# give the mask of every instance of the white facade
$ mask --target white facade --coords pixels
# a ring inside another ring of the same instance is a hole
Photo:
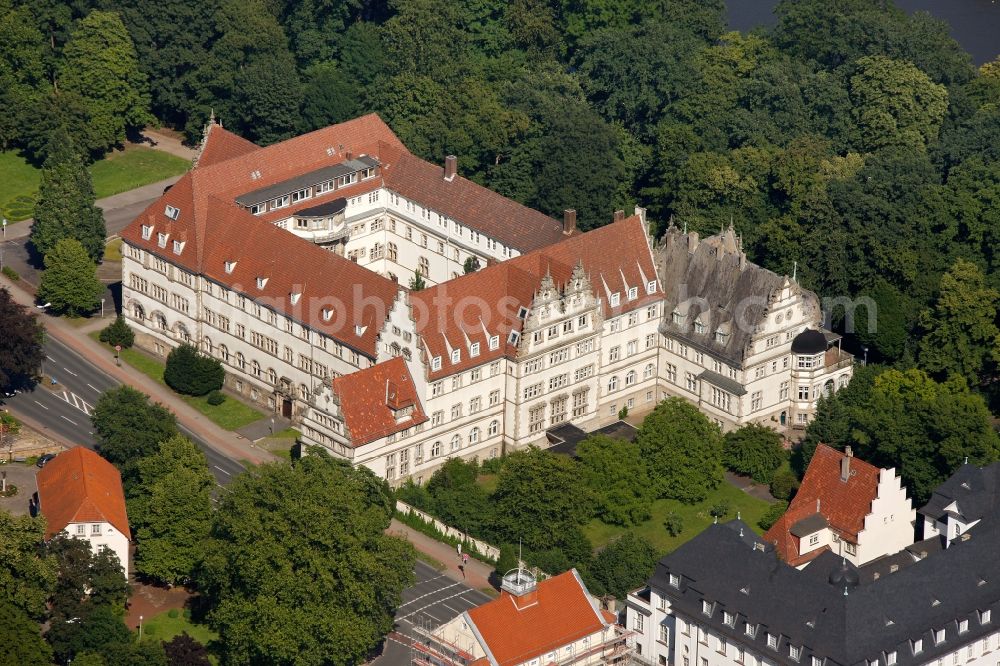
[[[883,556],[899,552],[913,543],[916,513],[900,477],[896,475],[894,468],[879,469],[879,478],[876,497],[872,503],[870,513],[865,517],[863,530],[858,533],[857,556],[852,561],[859,566]]]
[[[96,554],[103,548],[107,548],[116,554],[123,568],[126,580],[129,576],[130,569],[129,550],[130,543],[127,537],[115,528],[110,522],[101,522],[88,523],[69,523],[63,531],[66,536],[83,540],[89,542],[92,551]]]

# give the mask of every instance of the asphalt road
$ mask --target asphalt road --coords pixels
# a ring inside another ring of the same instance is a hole
[[[381,655],[372,662],[372,666],[410,666],[416,653],[412,647],[412,641],[418,637],[417,627],[431,630],[449,621],[463,612],[491,600],[487,595],[440,573],[422,561],[417,560],[415,566],[416,583],[402,592],[402,604],[397,608],[394,629],[385,640]]]
[[[67,440],[94,449],[95,441],[90,416],[94,405],[104,391],[121,384],[52,337],[48,337],[45,346],[47,357],[43,363],[43,373],[55,380],[55,384],[40,384],[32,391],[19,394],[3,401],[13,414],[26,416],[43,425],[43,434],[49,431]],[[245,468],[242,464],[225,456],[197,439],[192,433],[181,426],[181,431],[196,443],[205,454],[210,468],[219,484],[223,486]]]

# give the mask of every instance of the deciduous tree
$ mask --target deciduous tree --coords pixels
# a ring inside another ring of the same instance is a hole
[[[722,480],[721,447],[721,434],[718,427],[693,405],[682,398],[673,397],[661,402],[645,419],[639,429],[636,441],[647,464],[654,489],[660,497],[676,499],[688,503],[695,503],[704,499]]]
[[[189,344],[182,344],[171,351],[168,355],[164,375],[164,380],[166,384],[176,391],[186,394],[200,396],[222,388],[225,372],[220,362],[216,359],[200,354],[196,348]]]
[[[56,579],[56,560],[40,548],[45,535],[45,517],[32,519],[28,516],[14,516],[6,510],[0,510],[0,602],[8,603],[26,613],[33,619],[41,620],[46,612],[46,602],[52,592]]]
[[[137,461],[137,481],[131,484],[128,511],[138,545],[135,558],[136,570],[154,579],[168,583],[180,584],[189,579],[203,558],[211,526],[211,491],[216,486],[203,453],[187,438],[177,435],[160,443],[158,452]]]
[[[63,238],[45,256],[45,268],[37,293],[38,299],[50,303],[53,310],[60,313],[76,316],[92,313],[100,304],[100,298],[106,288],[96,277],[96,266],[87,254],[85,249],[75,238]]]
[[[52,662],[52,651],[48,644],[41,638],[39,625],[31,619],[25,611],[4,600],[0,600],[0,624],[3,628],[4,644],[0,653],[0,666],[50,666]]]
[[[332,459],[322,451],[314,450],[293,465],[274,463],[253,468],[233,480],[216,513],[208,557],[199,581],[210,609],[209,621],[221,634],[225,662],[311,665],[360,663],[391,628],[402,589],[412,581],[413,551],[409,543],[385,533],[393,513],[393,496],[387,484],[366,469]]]
[[[648,540],[631,532],[627,532],[608,545],[595,557],[590,569],[591,575],[602,585],[606,592],[624,600],[628,592],[641,587],[648,579],[656,566],[657,554]]]
[[[723,464],[732,471],[750,477],[758,483],[769,484],[775,471],[786,458],[781,436],[773,429],[757,424],[750,424],[729,432],[723,438]]]
[[[117,466],[121,472],[127,490],[137,477],[137,464],[139,459],[157,453],[160,443],[178,434],[175,415],[159,403],[151,403],[148,396],[128,386],[122,386],[105,392],[96,403],[91,417],[101,455]]]
[[[35,315],[28,312],[27,308],[15,302],[6,288],[0,288],[0,390],[6,391],[32,387],[40,371],[41,362],[46,357],[42,346],[44,339],[44,328]]]
[[[597,514],[605,523],[628,526],[637,524],[649,518],[651,504],[655,497],[639,447],[636,443],[600,435],[594,435],[579,443],[577,450],[583,481],[591,488],[596,499]]]

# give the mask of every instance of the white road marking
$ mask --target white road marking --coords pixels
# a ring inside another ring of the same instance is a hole
[[[227,471],[216,465],[213,467],[218,470],[224,474],[231,477],[231,473]]]
[[[34,400],[35,403],[41,407],[47,410],[49,410],[49,408],[44,405],[36,400]]]
[[[101,393],[97,388],[93,386],[89,383],[87,383],[86,386],[87,386],[96,392]]]
[[[74,421],[63,415],[60,415],[60,419],[61,418],[69,422],[74,425],[79,425]]]
[[[441,605],[455,613],[457,615],[461,613],[462,612],[458,610],[447,604],[443,603]]]
[[[457,593],[426,605],[414,611],[413,611],[402,617],[397,619],[397,621],[408,621],[407,618],[411,617],[429,608],[439,604],[442,604],[446,601],[455,598],[472,591],[472,590],[468,588]]]
[[[76,377],[80,376],[76,373],[75,373],[64,367],[63,366],[63,370],[71,375],[75,377]]]
[[[46,358],[50,361],[55,362],[55,358],[54,360],[51,356],[46,356]]]
[[[415,602],[424,598],[431,595],[436,594],[447,589],[460,585],[462,583],[456,582],[444,587],[438,588],[430,592],[421,595],[416,597],[412,600],[408,602],[401,604],[397,609],[397,610]],[[429,582],[428,580],[423,582]]]

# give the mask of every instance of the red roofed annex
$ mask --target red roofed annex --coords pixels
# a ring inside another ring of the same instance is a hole
[[[685,254],[666,260],[679,244],[653,244],[644,210],[608,212],[609,225],[581,234],[571,209],[558,221],[463,178],[455,155],[436,166],[411,154],[380,117],[371,114],[261,148],[209,122],[194,167],[123,231],[123,308],[140,345],[160,356],[185,341],[223,362],[229,388],[296,423],[303,444],[320,446],[395,483],[426,478],[449,456],[489,458],[530,444],[547,446],[547,430],[565,423],[594,428],[616,420],[620,409],[645,410],[668,395],[682,395],[696,402],[725,428],[749,421],[777,424],[780,410],[800,421],[814,407],[778,397],[777,376],[767,378],[774,397],[765,404],[744,387],[751,380],[747,364],[764,340],[738,335],[730,321],[704,334],[704,314],[691,326],[710,341],[693,344],[664,332],[671,295],[681,282],[670,270],[712,252],[700,273],[725,268],[719,278],[698,280],[699,290],[745,284],[756,300],[798,304],[798,313],[780,324],[785,342],[820,320],[814,295],[747,262],[731,231],[699,243],[695,234],[684,241]],[[846,382],[852,367],[838,349],[810,373],[811,383]],[[763,330],[766,313],[754,308],[751,328]],[[717,312],[733,310],[733,305],[710,293]],[[722,345],[726,353],[691,351]]]

